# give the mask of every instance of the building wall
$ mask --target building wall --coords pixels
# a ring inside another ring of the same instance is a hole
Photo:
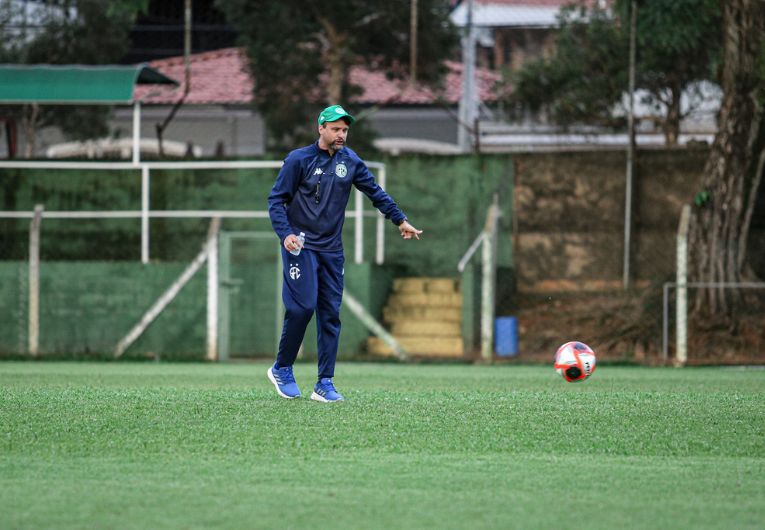
[[[539,153],[515,155],[516,173],[514,204],[513,251],[518,287],[523,290],[594,288],[621,285],[623,274],[625,203],[625,154],[621,152],[580,152],[576,153]],[[630,270],[634,279],[652,282],[667,280],[675,271],[675,238],[682,206],[691,203],[700,186],[708,149],[639,151],[634,177],[632,238]]]
[[[428,140],[453,144],[457,144],[457,131],[456,108],[447,108],[435,107],[433,108],[390,107],[377,110],[369,114],[366,119],[381,138],[408,138],[422,140]]]
[[[265,151],[265,125],[259,114],[251,108],[246,107],[215,105],[206,106],[197,105],[180,108],[164,133],[163,138],[184,143],[189,142],[202,148],[202,157],[213,157],[219,155],[219,144],[223,146],[223,156],[229,157],[252,156],[262,155]],[[141,134],[143,138],[157,138],[156,124],[164,122],[173,107],[163,106],[143,106],[141,110]],[[132,135],[132,108],[125,107],[117,109],[109,126],[116,135],[123,137]]]
[[[258,113],[249,107],[214,105],[205,106],[195,105],[180,108],[164,133],[163,139],[183,143],[190,142],[201,149],[201,156],[207,158],[220,156],[231,157],[259,156],[265,153],[266,130],[264,122]],[[156,125],[163,122],[171,111],[172,106],[141,106],[141,139],[157,139]],[[110,136],[114,138],[132,138],[133,109],[126,106],[115,109],[109,123]],[[45,158],[48,147],[68,141],[58,127],[45,127],[38,130],[33,158]],[[24,157],[26,144],[22,128],[19,124],[17,157]],[[4,129],[0,134],[0,156],[7,156]]]

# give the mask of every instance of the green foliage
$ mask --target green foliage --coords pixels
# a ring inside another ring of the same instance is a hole
[[[355,63],[386,70],[399,77],[405,75],[409,59],[409,1],[353,0],[332,7],[298,0],[275,2],[264,0],[217,0],[217,5],[238,30],[253,65],[255,80],[255,103],[266,121],[270,134],[271,148],[282,150],[315,140],[316,133],[316,115],[335,96],[329,86],[335,81],[341,84],[339,97],[350,110],[357,110],[347,100],[359,90],[348,81],[348,71]],[[420,81],[436,82],[443,72],[442,61],[448,57],[457,41],[456,30],[449,24],[447,3],[436,0],[419,0],[418,34],[418,69]],[[360,119],[353,127],[356,140],[370,139],[368,133],[359,131],[365,125]]]
[[[425,269],[434,275],[455,276],[458,260],[481,230],[493,192],[498,192],[504,215],[500,222],[500,231],[507,236],[511,231],[512,159],[504,155],[439,157],[410,155],[384,159],[387,171],[386,189],[416,226],[425,231],[422,244],[402,240],[391,223],[386,222],[386,262],[402,265],[414,275]],[[44,204],[47,210],[140,210],[140,173],[136,171],[24,170],[0,169],[0,199],[7,210],[32,211],[36,204]],[[267,197],[276,176],[276,170],[154,170],[151,175],[150,206],[153,210],[194,209],[265,210]],[[140,223],[125,219],[106,226],[95,222],[46,220],[44,226],[43,259],[66,260],[89,260],[96,259],[135,260],[140,238]],[[208,224],[204,220],[152,219],[151,224],[152,259],[172,261],[193,259]],[[28,247],[28,221],[7,220],[0,224],[0,236],[4,244],[0,251],[0,259],[25,260]],[[249,221],[229,219],[223,222],[226,230],[272,230],[267,219]],[[366,218],[365,257],[373,256],[376,237],[372,218]],[[345,224],[344,243],[349,256],[354,248],[354,225],[350,220]],[[500,264],[509,266],[509,239],[499,246]],[[374,209],[368,200],[363,198],[364,210]]]
[[[48,2],[34,10],[37,18],[29,30],[11,35],[0,44],[0,58],[1,62],[32,64],[109,64],[118,62],[129,48],[129,31],[138,13],[146,9],[149,0],[121,0],[106,2],[99,0],[56,0]],[[78,140],[103,136],[108,132],[106,122],[110,110],[104,107],[42,106],[36,126],[58,125],[67,136]],[[17,107],[11,111],[20,111]]]
[[[552,122],[563,125],[586,124],[612,127],[624,125],[624,112],[616,112],[628,87],[630,0],[616,0],[612,11],[576,4],[563,9],[553,55],[549,58],[529,63],[514,76],[515,88],[511,101],[521,111],[545,111]],[[639,2],[636,27],[636,88],[646,90],[649,95],[644,102],[663,112],[666,125],[675,126],[683,116],[679,113],[680,94],[701,80],[715,80],[719,65],[722,20],[717,0],[647,0]]]
[[[265,376],[267,362],[246,364],[0,363],[0,528],[311,528],[321,519],[335,529],[628,528],[760,528],[765,511],[761,493],[765,488],[764,372],[755,370],[600,367],[591,380],[567,385],[547,366],[338,364],[336,382],[348,401],[328,406],[303,399],[288,402],[278,398]],[[306,390],[316,375],[314,363],[298,363],[295,370],[298,383]]]
[[[556,40],[554,55],[550,59],[531,62],[516,74],[512,102],[521,108],[537,112],[544,110],[553,122],[566,126],[578,123],[594,124],[612,127],[621,122],[613,116],[612,108],[627,84],[627,72],[624,64],[628,48],[627,38],[614,23],[608,11],[595,7],[589,13],[583,8],[568,7],[563,10],[560,32]]]

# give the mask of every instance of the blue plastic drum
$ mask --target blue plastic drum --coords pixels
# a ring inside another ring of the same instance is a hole
[[[518,331],[517,318],[512,316],[506,317],[497,317],[495,320],[495,351],[498,356],[507,357],[511,357],[517,355],[518,351]]]

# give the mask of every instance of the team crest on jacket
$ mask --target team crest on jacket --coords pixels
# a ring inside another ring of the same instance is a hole
[[[347,168],[344,163],[341,162],[336,165],[335,169],[335,173],[338,177],[343,178],[347,176]]]
[[[298,265],[290,263],[289,274],[291,278],[291,279],[296,280],[301,277],[301,272]]]

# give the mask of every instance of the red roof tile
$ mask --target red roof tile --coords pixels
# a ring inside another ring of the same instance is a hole
[[[253,99],[254,80],[249,74],[249,63],[243,48],[228,48],[219,50],[191,55],[191,88],[185,104],[250,104]],[[351,83],[361,87],[360,95],[353,97],[351,101],[358,104],[391,105],[423,105],[432,104],[439,100],[455,104],[461,95],[462,64],[450,61],[445,63],[449,70],[445,77],[442,88],[437,91],[420,84],[411,87],[406,80],[389,80],[384,71],[372,70],[360,66],[352,67],[349,76]],[[146,104],[173,104],[183,96],[184,70],[183,56],[151,61],[152,67],[181,83],[180,87],[136,85],[135,97]],[[476,68],[477,85],[482,102],[490,102],[496,100],[494,89],[501,77],[498,73],[482,68]]]
[[[458,102],[462,89],[462,64],[447,60],[446,65],[449,70],[443,81],[443,85],[440,90],[435,91],[429,87],[419,84],[412,86],[405,80],[395,80],[388,79],[384,71],[371,70],[361,67],[353,67],[350,72],[350,82],[361,87],[363,93],[352,98],[352,102],[363,104],[394,105],[398,104],[409,105],[432,104],[438,100],[454,103]],[[497,99],[494,89],[501,77],[498,73],[482,68],[476,68],[476,81],[481,101],[490,102]]]
[[[185,101],[188,104],[246,104],[252,101],[253,81],[249,71],[249,62],[242,48],[226,48],[218,50],[192,55],[190,59],[191,65],[191,89]],[[183,55],[154,61],[148,64],[181,84],[177,87],[142,85],[137,85],[134,92],[135,98],[149,104],[173,104],[183,96],[185,80]]]

